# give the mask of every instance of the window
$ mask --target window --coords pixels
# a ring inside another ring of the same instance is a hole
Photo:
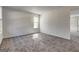
[[[38,28],[38,23],[34,23],[34,28]]]
[[[38,28],[39,27],[38,23],[39,25],[39,17],[38,16],[34,16],[34,20],[33,18],[34,23],[33,28]]]

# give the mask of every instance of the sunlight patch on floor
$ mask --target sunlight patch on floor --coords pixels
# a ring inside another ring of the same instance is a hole
[[[33,34],[33,38],[32,36],[33,39],[38,38],[38,34]]]

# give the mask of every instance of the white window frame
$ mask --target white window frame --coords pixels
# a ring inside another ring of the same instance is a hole
[[[39,28],[39,17],[38,16],[34,16],[33,21],[33,28]]]

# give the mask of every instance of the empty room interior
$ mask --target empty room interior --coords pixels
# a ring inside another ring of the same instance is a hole
[[[77,6],[1,6],[0,9],[0,52],[79,52],[79,7]]]

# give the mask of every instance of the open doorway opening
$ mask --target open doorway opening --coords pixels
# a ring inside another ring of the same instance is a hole
[[[2,7],[0,7],[0,45],[2,41]]]
[[[79,15],[77,14],[78,15],[74,14],[70,16],[70,26],[71,38],[73,40],[79,42]]]

